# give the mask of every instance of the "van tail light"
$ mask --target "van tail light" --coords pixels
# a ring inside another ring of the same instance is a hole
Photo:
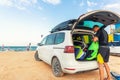
[[[65,46],[64,53],[74,53],[74,46]]]

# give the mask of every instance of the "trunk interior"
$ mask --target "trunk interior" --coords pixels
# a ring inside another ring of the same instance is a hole
[[[78,32],[80,33],[74,33],[72,34],[72,38],[73,42],[75,55],[75,59],[79,61],[86,61],[87,59],[86,58],[91,56],[91,52],[94,52],[90,50],[88,50],[88,49],[92,42],[93,36],[93,34],[91,33],[86,33],[80,32],[82,33]],[[94,60],[93,58],[92,60]],[[90,59],[90,61],[91,61],[91,60]]]

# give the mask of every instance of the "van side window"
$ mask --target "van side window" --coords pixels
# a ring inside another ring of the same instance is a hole
[[[42,45],[45,45],[47,38],[46,36],[41,42]]]
[[[65,37],[65,33],[57,33],[55,41],[55,44],[59,44],[63,42]]]
[[[54,44],[55,34],[50,34],[52,35],[48,35],[47,38],[46,45],[50,45]]]

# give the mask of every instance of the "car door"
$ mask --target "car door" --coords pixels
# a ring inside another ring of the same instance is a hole
[[[47,36],[46,45],[44,50],[45,50],[43,55],[44,61],[48,63],[49,65],[51,63],[51,59],[53,54],[53,50],[54,42],[56,34],[51,34]]]
[[[46,50],[46,45],[47,35],[39,44],[38,42],[37,52],[38,50],[38,55],[41,60],[44,60],[44,54]]]

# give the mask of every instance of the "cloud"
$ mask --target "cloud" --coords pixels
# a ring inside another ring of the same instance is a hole
[[[39,1],[37,0],[0,0],[0,6],[14,7],[21,10],[24,10],[28,7],[34,5]]]
[[[115,8],[119,8],[120,6],[120,4],[116,3],[114,4],[109,4],[104,7],[106,9]]]
[[[16,8],[20,10],[26,10],[26,7],[22,6],[15,5]]]
[[[88,0],[86,2],[86,7],[87,5],[86,10],[88,12],[94,10],[95,10],[100,7],[95,7],[99,4],[97,2],[93,2]]]
[[[89,12],[93,10],[91,8],[87,8],[87,12]]]
[[[120,3],[116,3],[112,4],[108,4],[103,7],[103,9],[107,10],[111,10],[116,12],[119,13],[120,13]]]
[[[37,0],[18,0],[19,3],[23,5],[31,5],[37,3]]]
[[[95,7],[99,4],[97,2],[93,2],[88,0],[86,0],[86,11],[89,12],[96,9],[96,8],[100,8],[99,7]]]
[[[61,3],[61,0],[42,0],[43,2],[48,3],[53,5],[57,5]]]
[[[44,9],[40,6],[38,6],[39,11],[40,10],[42,10]]]
[[[79,5],[82,7],[83,5],[84,7],[84,2],[82,1]]]
[[[0,5],[5,6],[12,6],[13,5],[12,1],[8,0],[0,0]]]
[[[87,4],[89,7],[94,6],[98,5],[96,4],[98,3],[92,2],[91,2],[88,0],[87,0]]]

